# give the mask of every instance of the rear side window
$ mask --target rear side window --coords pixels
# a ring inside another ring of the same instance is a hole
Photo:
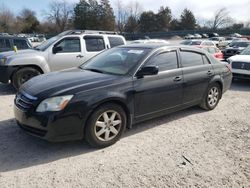
[[[203,65],[203,59],[201,54],[193,52],[185,51],[181,51],[180,54],[182,67],[187,67],[196,66]]]
[[[170,52],[164,52],[155,56],[149,60],[147,64],[145,65],[154,65],[159,67],[159,71],[161,72],[162,71],[170,70],[178,68],[177,57],[176,51],[172,51]]]
[[[11,48],[10,43],[8,39],[0,39],[0,48]]]
[[[105,45],[104,41],[102,37],[86,36],[84,38],[86,46],[86,50],[89,52],[92,52],[101,51],[105,49]]]
[[[108,37],[108,38],[110,45],[111,48],[117,46],[124,45],[124,42],[122,38],[120,37]]]
[[[29,48],[29,47],[26,40],[18,39],[14,39],[13,42],[14,46],[18,47],[16,48],[19,49],[25,49]]]

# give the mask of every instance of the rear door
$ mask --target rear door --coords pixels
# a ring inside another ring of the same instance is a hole
[[[83,62],[83,57],[84,57],[82,52],[81,43],[80,37],[65,37],[56,43],[53,47],[54,48],[60,47],[62,49],[56,53],[53,53],[53,49],[51,49],[51,51],[49,54],[49,64],[51,71],[55,71],[69,68],[76,67],[82,64]]]
[[[181,68],[182,66],[183,75],[184,79],[183,90],[183,103],[186,104],[191,103],[195,103],[203,98],[203,96],[208,87],[209,82],[211,78],[214,74],[213,68],[205,54],[200,53],[192,51],[184,50],[180,50]]]
[[[108,44],[106,44],[104,39],[102,35],[85,35],[83,38],[83,47],[85,52],[84,53],[84,62],[106,49],[108,48]]]
[[[182,82],[183,84],[182,74],[182,70],[179,68],[177,54],[177,50],[171,51],[164,51],[157,54],[150,59],[144,66],[151,65],[155,65],[159,67],[159,71],[158,75],[148,76],[141,78],[135,78],[134,84],[135,92],[135,115],[138,120],[142,119],[146,116],[156,114],[175,107],[182,104],[182,95],[183,89]]]

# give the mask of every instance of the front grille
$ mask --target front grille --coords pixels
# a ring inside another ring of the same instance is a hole
[[[232,64],[232,68],[237,69],[250,70],[250,63],[240,62],[233,62]]]
[[[36,103],[37,98],[23,92],[21,92],[17,94],[15,100],[15,105],[20,109],[24,111],[30,110],[29,109],[33,106],[34,106],[35,101]]]

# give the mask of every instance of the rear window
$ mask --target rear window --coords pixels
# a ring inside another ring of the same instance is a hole
[[[14,46],[18,47],[16,48],[19,49],[28,49],[29,47],[26,40],[20,39],[14,39],[13,42]]]
[[[109,43],[110,41],[110,46],[111,48],[117,46],[124,45],[124,42],[122,38],[120,37],[108,37]]]
[[[193,52],[187,51],[181,51],[180,54],[182,67],[187,67],[196,66],[203,65],[203,58],[201,54]]]

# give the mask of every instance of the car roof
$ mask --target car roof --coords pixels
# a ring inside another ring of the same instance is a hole
[[[194,51],[195,52],[204,53],[204,51],[196,47],[191,46],[179,45],[172,45],[160,43],[137,43],[135,44],[131,44],[119,46],[118,48],[136,48],[153,49],[159,49],[164,47],[167,48],[171,49],[176,48],[174,49],[178,48],[182,50]]]

